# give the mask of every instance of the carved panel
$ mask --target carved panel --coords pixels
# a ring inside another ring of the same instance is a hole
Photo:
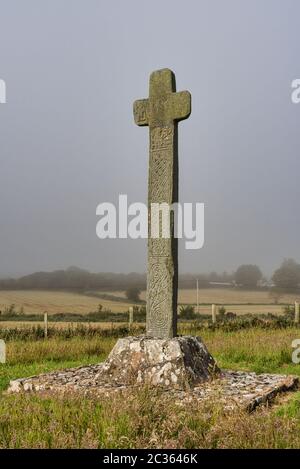
[[[148,278],[147,301],[147,305],[148,309],[147,314],[147,334],[158,337],[168,337],[172,336],[173,312],[172,303],[174,270],[171,258],[165,257],[149,257],[148,262]]]

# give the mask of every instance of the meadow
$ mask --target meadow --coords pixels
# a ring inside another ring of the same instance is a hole
[[[165,398],[159,390],[139,389],[129,401],[120,395],[95,399],[75,396],[62,397],[31,395],[7,395],[5,391],[11,379],[71,367],[97,363],[105,359],[119,337],[128,334],[127,323],[109,321],[94,322],[88,314],[99,309],[99,304],[116,314],[125,312],[131,304],[126,298],[125,291],[76,293],[49,291],[0,291],[0,309],[4,320],[0,321],[0,336],[7,342],[7,362],[0,365],[0,448],[250,448],[300,448],[300,392],[291,393],[277,397],[272,407],[260,407],[250,415],[238,409],[228,415],[217,401],[208,404],[194,403],[179,407]],[[179,322],[179,334],[200,335],[221,367],[227,369],[300,375],[300,366],[292,363],[292,341],[300,336],[300,329],[285,323],[269,322],[266,326],[254,327],[252,322],[244,323],[241,330],[239,323],[229,322],[214,328],[207,320],[200,322]],[[199,289],[199,313],[210,314],[212,303],[226,306],[226,310],[242,315],[246,313],[282,313],[284,304],[291,304],[299,298],[286,294],[280,298],[280,304],[275,305],[267,291],[246,291],[224,288]],[[49,315],[48,339],[44,338],[43,321],[10,319],[4,316],[12,304],[16,312],[41,315],[46,310]],[[179,305],[196,304],[196,290],[179,290]],[[136,323],[133,327],[132,334],[143,333],[144,323]],[[51,322],[51,315],[65,313],[62,320]],[[83,314],[82,322],[78,323],[72,313]],[[145,301],[145,292],[141,292],[141,299]]]
[[[69,335],[59,329],[49,339],[28,337],[21,339],[19,334],[7,339],[7,364],[0,364],[0,448],[221,448],[300,448],[300,392],[289,393],[276,398],[272,406],[261,407],[249,415],[238,409],[227,414],[217,401],[206,404],[188,404],[176,407],[173,402],[165,399],[164,394],[157,390],[142,389],[127,399],[119,395],[95,399],[73,396],[56,398],[50,395],[42,397],[37,395],[6,395],[5,391],[10,379],[68,367],[95,363],[104,360],[120,335],[126,334],[126,330],[117,329],[112,333],[101,329],[81,325]],[[293,364],[291,359],[293,339],[300,338],[300,329],[293,327],[282,329],[269,329],[253,328],[231,332],[221,330],[192,330],[185,325],[180,325],[180,333],[200,334],[221,368],[300,375],[300,365]]]
[[[0,291],[0,312],[14,304],[17,311],[23,310],[26,313],[42,313],[47,310],[48,314],[63,313],[77,313],[84,314],[97,310],[100,303],[104,309],[109,310],[115,313],[125,312],[132,303],[126,299],[125,291],[108,291],[80,293],[74,293],[62,291],[18,290],[13,290],[3,291]],[[228,288],[208,288],[199,290],[199,314],[209,314],[211,311],[211,304],[224,305],[227,311],[231,311],[237,314],[257,313],[272,313],[281,314],[284,305],[289,304],[293,304],[295,300],[300,301],[300,296],[291,294],[283,294],[280,298],[279,304],[274,304],[274,300],[270,296],[268,291],[253,291]],[[196,290],[190,289],[179,290],[178,301],[179,305],[186,305],[191,304],[196,305]],[[141,299],[145,301],[145,290],[141,294]]]
[[[50,314],[61,313],[69,313],[73,312],[82,313],[86,313],[97,310],[100,302],[104,309],[109,309],[115,312],[122,312],[128,310],[129,305],[124,296],[124,302],[114,301],[78,293],[73,293],[62,291],[23,290],[10,290],[8,291],[0,291],[0,309],[1,311],[13,304],[17,310],[23,309],[25,313],[42,313],[46,311]]]

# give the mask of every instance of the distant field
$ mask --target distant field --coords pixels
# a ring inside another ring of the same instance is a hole
[[[209,304],[213,303],[224,304],[239,304],[243,303],[264,304],[270,304],[274,303],[273,299],[270,296],[268,291],[253,291],[224,288],[208,288],[204,289],[199,289],[199,304]],[[183,304],[189,304],[191,303],[196,304],[196,289],[180,289],[178,301]],[[279,298],[279,303],[287,304],[292,303],[296,300],[300,301],[300,295],[297,296],[289,294],[285,294]],[[145,299],[145,292],[142,292],[141,299]]]
[[[282,295],[279,300],[280,305],[274,305],[273,300],[270,296],[268,291],[253,291],[224,288],[207,288],[205,289],[199,289],[199,312],[203,314],[207,314],[211,312],[211,304],[214,303],[224,305],[227,311],[231,311],[238,314],[255,313],[281,313],[283,308],[282,304],[293,304],[296,300],[300,301],[300,295],[297,296],[289,294]],[[192,304],[196,305],[197,298],[196,289],[180,289],[178,297],[178,302],[183,305]],[[109,294],[125,298],[125,292],[120,291],[116,291]],[[144,300],[146,299],[146,292],[142,291],[140,298]]]
[[[267,313],[279,314],[283,313],[283,306],[279,305],[240,305],[223,303],[221,304],[225,306],[226,312],[232,312],[239,315],[242,314],[269,314]],[[208,306],[200,305],[199,308],[199,313],[206,314],[211,314],[211,307],[209,304]]]
[[[94,292],[100,294],[106,294],[117,297],[118,301],[113,301],[113,299],[104,299],[82,294],[65,292],[24,290],[26,291],[0,291],[0,310],[3,310],[13,304],[18,312],[22,306],[25,313],[42,313],[46,310],[49,314],[60,313],[80,313],[82,314],[97,310],[99,303],[103,306],[104,309],[109,309],[114,312],[123,312],[128,310],[129,304],[125,299],[125,291],[103,292]],[[282,304],[292,304],[296,300],[300,301],[300,296],[294,296],[290,294],[285,294],[279,299],[280,305],[274,305],[267,291],[246,291],[223,288],[199,289],[199,312],[204,314],[210,313],[211,309],[210,305],[213,303],[224,305],[227,311],[231,311],[238,314],[253,313],[282,313]],[[179,305],[196,304],[196,290],[190,290],[184,289],[179,291]],[[141,295],[141,299],[146,299],[145,290]],[[124,298],[124,303],[121,299]]]
[[[70,312],[77,313],[86,313],[97,310],[99,303],[101,303],[103,308],[110,309],[115,312],[122,312],[128,310],[128,303],[116,302],[74,293],[50,291],[41,291],[28,290],[24,291],[0,291],[0,310],[4,310],[4,308],[14,304],[17,310],[23,307],[25,313],[42,313],[46,310],[49,314]]]

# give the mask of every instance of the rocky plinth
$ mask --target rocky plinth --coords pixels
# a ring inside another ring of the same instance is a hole
[[[108,375],[111,382],[120,385],[129,384],[139,384],[158,385],[166,387],[183,388],[187,388],[208,380],[220,373],[220,371],[215,361],[200,338],[188,336],[178,337],[170,339],[162,339],[145,337],[130,337],[119,339],[117,343],[111,352],[103,367],[104,373]]]
[[[160,386],[168,388],[186,389],[208,380],[220,374],[219,368],[200,338],[187,336],[168,339],[159,339],[143,336],[139,337],[130,337],[119,339],[104,363],[87,367],[76,368],[59,372],[49,373],[23,379],[15,380],[10,383],[9,391],[12,392],[48,389],[62,385],[66,388],[70,386],[77,388],[86,387],[90,385],[106,388],[140,385]]]
[[[53,372],[11,381],[8,392],[36,392],[57,395],[71,393],[79,393],[86,396],[98,396],[109,395],[113,392],[127,393],[140,386],[147,385],[162,388],[166,399],[169,395],[178,404],[188,403],[192,400],[204,401],[211,401],[216,400],[226,408],[231,409],[237,406],[241,406],[249,410],[254,409],[257,405],[270,401],[279,393],[292,390],[298,387],[298,378],[293,376],[275,375],[236,371],[221,371],[200,338],[190,337],[179,337],[171,339],[155,339],[143,336],[119,339],[106,361],[95,365],[85,366]]]

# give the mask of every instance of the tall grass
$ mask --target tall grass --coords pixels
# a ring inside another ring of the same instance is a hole
[[[55,338],[68,339],[76,337],[88,338],[97,337],[113,337],[115,338],[127,336],[129,332],[134,335],[142,334],[145,330],[144,326],[140,326],[136,325],[129,330],[128,327],[112,325],[110,328],[105,329],[89,325],[74,324],[76,325],[69,325],[61,328],[53,326],[48,326],[48,330],[47,334],[48,338]],[[45,338],[44,328],[38,324],[37,326],[21,327],[9,327],[0,329],[0,338],[6,341],[15,340],[21,340],[26,341],[39,340]]]
[[[262,409],[250,415],[240,411],[225,413],[217,402],[206,404],[195,403],[182,406],[175,405],[172,399],[166,399],[162,394],[145,389],[135,393],[128,400],[121,395],[92,399],[73,397],[65,398],[41,397],[28,395],[22,396],[10,396],[0,400],[0,448],[185,448],[189,449],[198,448],[300,448],[300,419],[299,410],[291,416],[284,412],[280,415],[275,410]]]
[[[130,399],[120,395],[91,399],[76,396],[62,397],[30,395],[2,395],[0,399],[0,448],[78,448],[162,448],[300,448],[300,394],[290,394],[291,398],[287,402],[278,398],[275,406],[271,408],[260,408],[250,416],[238,410],[229,414],[224,411],[218,402],[202,403],[190,403],[178,406],[162,392],[146,389],[130,394]],[[34,336],[9,335],[7,346],[7,363],[0,366],[0,388],[4,391],[11,379],[68,367],[100,362],[104,360],[116,342],[118,333],[114,331],[106,331],[85,327],[76,329],[72,333],[59,331],[47,339]],[[293,327],[282,329],[264,329],[257,327],[235,331],[210,330],[206,328],[194,330],[195,335],[200,335],[210,351],[222,368],[251,370],[260,372],[291,373],[300,375],[300,365],[293,364],[291,360],[292,349],[291,344],[295,338],[300,338],[300,330]],[[183,324],[181,333],[187,332]]]

